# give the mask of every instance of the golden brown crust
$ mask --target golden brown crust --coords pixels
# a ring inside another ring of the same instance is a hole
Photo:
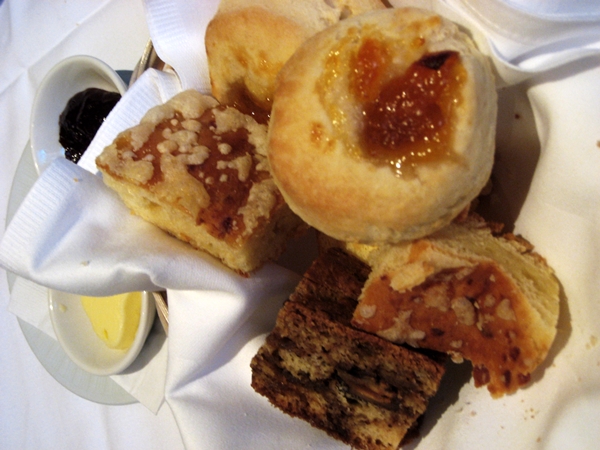
[[[242,273],[250,273],[266,261],[277,257],[283,249],[286,239],[301,225],[301,221],[286,206],[271,177],[265,153],[266,127],[231,107],[222,107],[212,98],[191,90],[180,93],[167,102],[148,111],[139,125],[123,132],[103,152],[96,161],[106,184],[117,192],[132,211],[178,238],[221,259],[227,266]]]
[[[349,16],[367,11],[384,7],[380,0],[336,0],[329,2],[318,0],[305,0],[300,2],[295,0],[260,1],[252,0],[222,0],[218,12],[207,28],[205,40],[213,95],[222,103],[245,107],[249,110],[256,109],[256,114],[267,114],[271,107],[277,74],[283,65],[300,45],[309,37],[330,25]]]
[[[496,237],[481,219],[471,216],[467,221],[452,225],[429,237],[406,244],[381,248],[365,255],[374,269],[366,284],[353,318],[354,325],[390,340],[448,353],[458,360],[467,359],[472,362],[476,387],[486,385],[493,396],[498,397],[514,391],[528,382],[531,374],[545,358],[555,337],[559,308],[559,286],[552,270],[524,239],[509,235]]]
[[[345,241],[375,242],[395,242],[423,236],[445,226],[465,208],[487,182],[493,162],[496,103],[494,80],[487,61],[455,25],[437,16],[415,9],[391,9],[368,13],[345,20],[312,37],[299,48],[280,73],[269,130],[269,156],[274,178],[291,208],[308,223],[326,234]],[[373,103],[362,98],[377,98],[389,84],[401,77],[416,63],[436,67],[432,62],[439,55],[450,55],[446,61],[452,61],[458,71],[462,71],[459,100],[444,119],[450,128],[449,146],[442,157],[431,162],[419,163],[407,173],[398,174],[398,164],[393,166],[371,156],[372,147],[364,144],[365,115]],[[378,65],[384,67],[374,81],[370,76]],[[357,78],[356,74],[362,67],[364,75]]]

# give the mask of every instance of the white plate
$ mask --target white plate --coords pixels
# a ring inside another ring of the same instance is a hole
[[[138,401],[108,376],[99,376],[90,374],[73,363],[56,340],[38,329],[22,320],[18,319],[22,332],[32,351],[41,364],[53,378],[70,391],[83,398],[97,403],[111,405],[122,405],[135,403]],[[19,206],[37,178],[36,172],[29,143],[28,143],[18,164],[10,193],[7,212],[7,224],[11,220]],[[11,290],[16,279],[14,274],[7,272],[8,283]]]

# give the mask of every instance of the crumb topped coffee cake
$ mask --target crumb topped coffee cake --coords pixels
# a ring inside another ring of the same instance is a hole
[[[271,177],[265,148],[267,129],[252,118],[231,107],[220,106],[217,101],[196,91],[188,90],[177,95],[166,103],[152,108],[138,125],[119,134],[115,140],[97,159],[97,164],[107,185],[117,191],[129,208],[136,214],[196,248],[211,253],[237,272],[250,273],[267,260],[277,258],[288,239],[303,223],[291,212],[283,200]]]
[[[336,247],[328,251],[318,258],[307,272],[295,291],[279,313],[275,327],[251,363],[253,388],[268,399],[275,406],[291,416],[300,418],[357,449],[396,449],[410,430],[415,428],[419,417],[424,413],[429,400],[438,389],[444,370],[444,357],[438,353],[427,354],[413,351],[352,327],[350,323],[357,300],[370,269],[365,264]]]

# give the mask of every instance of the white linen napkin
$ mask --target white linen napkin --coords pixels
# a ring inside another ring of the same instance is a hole
[[[181,80],[184,89],[194,88],[204,93],[210,93],[210,85],[207,60],[204,44],[204,36],[207,25],[218,9],[219,0],[203,0],[199,2],[188,2],[181,0],[172,1],[164,0],[145,0],[144,4],[147,12],[147,19],[150,35],[157,53],[163,61],[175,68]]]
[[[600,8],[591,4],[584,7],[573,8],[573,2],[569,0],[555,0],[552,5],[541,2],[533,2],[494,0],[389,0],[395,7],[412,6],[429,9],[454,21],[469,31],[480,50],[489,55],[497,72],[499,85],[511,85],[577,60],[600,53]]]
[[[130,214],[96,176],[81,168],[95,172],[92,159],[121,130],[136,123],[149,107],[164,101],[177,91],[191,87],[206,91],[208,85],[202,30],[216,9],[216,0],[199,4],[184,1],[149,0],[145,3],[151,35],[159,56],[174,68],[177,74],[148,71],[126,94],[105,123],[78,167],[64,161],[57,161],[42,176],[11,223],[0,245],[0,264],[19,275],[59,289],[102,295],[123,290],[169,288],[170,330],[165,394],[188,448],[340,448],[344,447],[303,422],[284,416],[251,390],[249,362],[271,327],[279,305],[297,283],[297,275],[271,263],[250,278],[241,278],[225,269],[209,257],[201,255]],[[558,414],[551,403],[559,397],[559,386],[573,381],[575,374],[584,379],[591,390],[599,388],[592,378],[584,376],[589,364],[579,361],[573,364],[571,351],[580,351],[590,345],[589,355],[595,363],[600,355],[588,333],[600,333],[596,325],[571,333],[566,324],[559,336],[563,352],[549,361],[560,368],[545,367],[545,377],[562,383],[548,391],[541,382],[515,396],[494,403],[485,391],[468,384],[452,399],[436,399],[440,411],[429,417],[422,445],[435,448],[475,448],[485,442],[489,448],[520,448],[520,437],[531,446]],[[557,113],[557,103],[542,90],[533,100],[542,152],[529,199],[516,223],[558,270],[559,278],[565,274],[576,276],[562,280],[568,297],[582,298],[579,285],[586,281],[572,272],[582,264],[571,261],[573,254],[593,259],[583,239],[570,239],[571,247],[553,247],[556,238],[575,225],[590,234],[587,225],[599,222],[585,208],[555,201],[569,181],[562,176],[550,199],[540,180],[550,180],[556,168],[546,164],[546,145],[550,145],[555,159],[572,135],[557,136],[549,129],[565,117]],[[471,28],[483,50],[496,60],[505,84],[514,83],[572,60],[579,47],[568,48],[569,57],[538,65],[539,58],[528,59],[526,55],[558,54],[566,42],[528,40],[538,27],[527,28],[515,47],[503,46],[478,15],[486,11],[469,9],[459,1],[417,1],[416,6],[429,7]],[[549,217],[558,207],[559,229],[543,227],[535,220]],[[596,116],[590,114],[583,120],[571,120],[571,126],[590,125]],[[525,427],[518,414],[537,415]],[[527,12],[533,23],[549,20]],[[584,186],[594,185],[590,174],[586,174]],[[504,23],[502,31],[511,30],[511,22]],[[587,127],[579,136],[591,137]],[[516,135],[510,138],[512,145],[519,142]],[[541,412],[553,410],[553,418]],[[524,411],[523,401],[533,412]],[[394,4],[411,3],[399,0]]]
[[[167,289],[171,308],[178,306],[178,289],[201,289],[196,305],[206,311],[200,315],[184,314],[188,327],[195,331],[202,330],[206,357],[214,354],[265,296],[275,296],[281,304],[298,280],[296,275],[271,263],[248,279],[224,268],[211,257],[197,252],[130,213],[112,191],[105,187],[100,178],[63,159],[56,161],[42,174],[8,228],[0,248],[0,262],[10,271],[35,280],[37,284],[18,278],[12,291],[9,310],[54,338],[47,308],[47,289],[41,285],[64,291],[90,295],[108,295],[127,291]],[[167,360],[166,346],[159,348],[148,342],[138,360],[145,360],[142,368],[111,377],[128,392],[156,414],[163,400]],[[230,310],[223,309],[225,296],[229,300]],[[152,360],[147,361],[143,354],[157,354]]]
[[[212,308],[206,308],[199,302],[197,292],[185,293],[180,291],[177,304],[170,307],[169,364],[167,379],[166,401],[170,405],[180,430],[186,449],[224,450],[229,449],[284,449],[288,450],[312,448],[326,450],[343,449],[348,448],[301,420],[290,418],[271,406],[265,398],[255,393],[251,386],[250,361],[264,341],[265,336],[272,328],[281,303],[277,297],[263,297],[259,305],[229,339],[222,339],[218,354],[211,358],[207,357],[207,337],[203,325],[210,327],[210,317],[218,317],[220,321],[224,310],[231,312],[239,308],[239,303],[227,295],[219,294],[222,304],[211,302]],[[198,327],[183,327],[178,325],[190,320],[185,318],[190,314],[200,318]]]
[[[181,84],[174,74],[148,70],[126,94],[107,119],[78,166],[62,158],[56,160],[42,173],[8,227],[0,244],[0,264],[10,271],[45,287],[88,295],[109,295],[121,292],[141,290],[167,290],[171,306],[177,305],[178,290],[202,291],[197,303],[204,309],[211,310],[214,315],[205,315],[212,326],[209,334],[206,323],[199,328],[208,333],[204,346],[207,356],[217,352],[219,348],[258,305],[264,296],[274,296],[282,303],[298,280],[298,274],[270,263],[247,279],[225,268],[211,256],[198,252],[130,213],[115,193],[104,185],[100,177],[92,173],[97,171],[93,160],[118,132],[137,123],[149,108],[165,101],[181,90]],[[166,362],[166,345],[151,362],[139,370],[123,375],[112,376],[114,380],[155,413],[163,402]],[[24,280],[18,280],[11,296],[10,311],[54,337],[47,311],[47,291],[35,289]],[[212,302],[219,303],[225,293],[231,302],[238,302],[237,309],[228,311],[209,308]],[[198,316],[183,314],[188,326],[197,331],[200,322]],[[23,296],[22,289],[29,289],[29,294]]]

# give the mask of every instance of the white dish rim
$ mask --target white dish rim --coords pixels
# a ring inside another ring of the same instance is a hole
[[[72,96],[88,88],[96,87],[123,95],[127,91],[127,86],[118,73],[107,64],[98,58],[87,55],[75,55],[64,59],[51,68],[43,79],[36,93],[33,104],[30,125],[30,144],[36,171],[40,175],[57,157],[64,157],[64,150],[59,142],[59,116]],[[55,124],[48,118],[55,117]]]
[[[139,325],[132,345],[126,350],[109,349],[95,333],[81,303],[81,296],[52,289],[48,289],[48,298],[49,314],[56,337],[67,356],[79,367],[89,373],[100,376],[107,376],[119,374],[126,370],[135,360],[143,347],[150,330],[154,322],[156,313],[154,300],[151,293],[146,291],[142,292],[142,304]]]

